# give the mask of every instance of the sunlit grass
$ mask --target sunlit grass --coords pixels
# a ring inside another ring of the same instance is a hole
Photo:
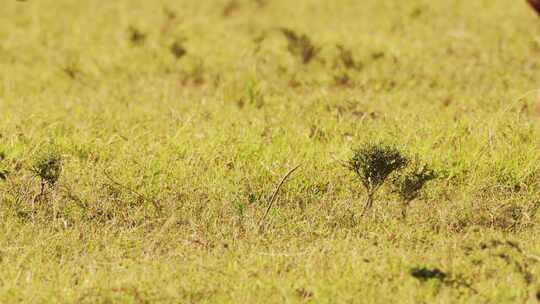
[[[538,208],[540,203],[540,172],[537,92],[540,87],[540,21],[524,2],[507,0],[447,1],[284,1],[141,1],[55,1],[7,1],[0,11],[0,289],[1,303],[257,303],[310,302],[319,303],[510,303],[535,301],[540,285]],[[369,217],[359,217],[368,195],[343,164],[365,142],[392,142],[438,173],[407,205],[407,220],[402,220],[403,201],[390,181],[380,185]],[[282,176],[301,163],[301,167],[283,183],[270,210],[266,208]]]

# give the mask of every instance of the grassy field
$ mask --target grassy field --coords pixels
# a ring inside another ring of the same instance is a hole
[[[536,98],[540,83],[540,21],[524,1],[504,0],[314,1],[261,0],[169,1],[28,0],[3,2],[0,20],[0,303],[540,303],[540,114]],[[399,199],[388,182],[376,193],[374,208],[365,217],[360,216],[367,195],[358,179],[344,165],[356,149],[370,142],[390,142],[409,157],[421,159],[436,171],[438,177],[426,185],[420,197],[411,203],[407,218],[402,219]],[[284,175],[298,165],[302,165],[285,180],[265,218],[270,198]]]

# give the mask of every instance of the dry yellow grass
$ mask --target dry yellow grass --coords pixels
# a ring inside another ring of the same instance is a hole
[[[5,1],[0,12],[0,257],[0,303],[535,303],[540,296],[540,241],[537,209],[540,201],[539,129],[535,95],[540,82],[540,22],[525,2],[509,0],[445,1],[384,1],[238,0],[234,1],[46,0],[38,1]],[[372,140],[389,141],[430,164],[440,175],[410,207],[406,221],[402,220],[400,204],[388,185],[378,191],[371,215],[357,220],[367,194],[343,165],[357,146]],[[62,168],[58,181],[41,183],[35,169],[60,155]],[[261,229],[259,223],[280,178],[299,163],[303,166],[286,180]]]

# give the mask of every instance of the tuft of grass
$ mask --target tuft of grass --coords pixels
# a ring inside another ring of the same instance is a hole
[[[354,150],[353,156],[346,162],[345,167],[354,173],[367,192],[367,200],[362,212],[362,216],[372,208],[375,194],[391,174],[404,168],[409,162],[408,158],[398,149],[392,145],[384,143],[371,143]]]

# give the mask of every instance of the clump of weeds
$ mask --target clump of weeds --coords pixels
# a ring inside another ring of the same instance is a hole
[[[182,41],[177,40],[171,45],[170,50],[171,54],[177,59],[179,59],[183,57],[187,54],[187,50],[186,49],[184,46]]]
[[[142,45],[146,41],[147,35],[140,30],[133,26],[132,26],[128,28],[129,36],[129,40],[135,45]]]
[[[70,63],[63,67],[62,66],[62,71],[71,79],[73,80],[77,78],[77,77],[80,73],[80,71],[76,65],[75,63]]]
[[[367,200],[360,216],[364,216],[373,206],[375,195],[391,174],[404,168],[409,163],[409,159],[398,149],[391,145],[383,143],[371,143],[355,150],[352,157],[345,163],[345,167],[354,173],[367,192]]]
[[[338,55],[336,59],[336,65],[340,64],[342,65],[347,69],[361,70],[363,66],[364,65],[360,62],[356,61],[353,55],[351,50],[348,49],[344,46],[340,44],[339,43],[336,47],[338,51]]]
[[[437,173],[425,164],[419,164],[419,162],[415,162],[411,169],[397,177],[394,181],[395,192],[400,198],[402,210],[401,211],[402,218],[405,219],[407,215],[407,211],[410,203],[421,195],[422,190],[427,183],[437,178]]]
[[[299,34],[292,30],[285,28],[280,28],[281,33],[285,36],[288,42],[288,51],[294,56],[300,58],[303,64],[308,64],[314,59],[321,49],[313,44],[311,40],[307,35],[303,34]]]
[[[40,179],[41,188],[38,197],[43,196],[45,192],[47,186],[51,188],[55,186],[58,182],[60,178],[62,171],[62,156],[59,151],[56,147],[48,147],[38,153],[33,160],[31,170],[34,175]]]

